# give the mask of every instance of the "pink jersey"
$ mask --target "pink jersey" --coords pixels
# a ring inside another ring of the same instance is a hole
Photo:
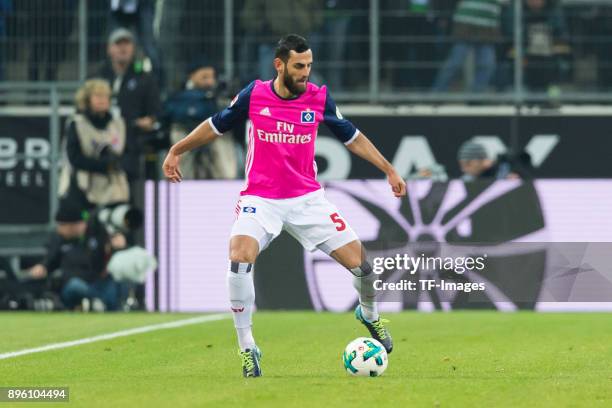
[[[319,87],[309,82],[305,92],[294,99],[285,99],[276,94],[273,87],[273,81],[263,81],[257,80],[241,91],[234,99],[228,108],[218,113],[209,120],[216,133],[220,134],[232,128],[240,120],[247,119],[248,145],[245,167],[246,184],[240,195],[252,195],[266,198],[281,199],[297,197],[321,189],[320,185],[316,179],[315,144],[319,123],[324,122],[340,140],[347,144],[353,141],[359,131],[348,121],[343,118],[324,86]]]

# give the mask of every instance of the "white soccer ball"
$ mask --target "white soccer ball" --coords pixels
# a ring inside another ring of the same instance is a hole
[[[346,347],[342,357],[343,364],[348,373],[355,376],[368,376],[373,377],[382,375],[387,367],[388,361],[388,355],[383,345],[378,341],[372,338],[360,337],[350,342]]]

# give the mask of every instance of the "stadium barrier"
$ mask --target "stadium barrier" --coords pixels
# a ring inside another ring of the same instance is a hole
[[[366,105],[341,106],[342,112],[370,137],[406,178],[418,178],[418,169],[427,168],[434,170],[434,178],[442,181],[460,176],[456,160],[457,149],[465,140],[475,139],[484,144],[492,156],[504,153],[514,154],[523,150],[530,153],[534,166],[533,176],[539,178],[611,178],[610,168],[601,164],[607,163],[607,152],[612,149],[607,131],[611,126],[612,108],[593,106],[565,106],[555,110],[517,108],[510,106],[486,107],[431,106],[427,105],[390,107]],[[56,190],[57,172],[50,171],[58,166],[61,155],[60,143],[65,121],[74,111],[73,107],[59,104],[71,93],[71,86],[58,84],[24,84],[20,89],[25,92],[35,89],[48,93],[51,106],[0,106],[0,194],[1,199],[0,224],[0,256],[9,256],[17,266],[19,254],[42,254],[45,234],[50,228],[57,203]],[[317,158],[320,180],[332,180],[379,177],[377,171],[365,162],[351,155],[340,142],[334,139],[325,127],[321,127],[317,144]]]
[[[371,138],[384,155],[391,161],[405,178],[417,177],[421,169],[431,169],[438,180],[458,178],[461,174],[457,160],[457,153],[461,144],[471,139],[484,145],[491,159],[503,155],[509,160],[523,152],[529,153],[532,165],[531,176],[538,178],[603,178],[612,177],[612,169],[602,164],[607,162],[608,151],[612,148],[609,131],[612,127],[611,111],[608,107],[569,106],[556,110],[549,110],[506,107],[439,107],[423,105],[414,107],[399,107],[349,106],[341,111],[362,131]],[[380,177],[377,169],[355,156],[350,155],[325,127],[321,127],[317,139],[318,174],[320,179],[329,180]]]
[[[534,178],[612,178],[612,168],[602,165],[608,161],[608,151],[612,150],[612,140],[607,133],[612,127],[612,108],[591,106],[579,107],[563,107],[559,110],[519,109],[512,107],[439,107],[422,105],[415,107],[387,107],[366,105],[341,107],[342,113],[348,117],[375,142],[385,156],[389,158],[405,178],[418,178],[420,169],[434,169],[438,180],[458,178],[461,174],[456,159],[459,146],[470,138],[483,144],[491,157],[525,151],[531,155]],[[0,214],[0,230],[21,226],[44,225],[50,226],[57,199],[54,193],[57,173],[50,170],[57,168],[61,157],[60,144],[65,121],[74,111],[73,107],[59,105],[60,87],[54,91],[46,90],[55,95],[55,106],[48,107],[12,106],[0,107],[0,194],[3,210]],[[316,154],[319,180],[363,179],[380,177],[377,170],[366,162],[350,154],[341,143],[334,139],[326,127],[322,126],[318,134]]]
[[[335,204],[366,246],[371,259],[403,257],[451,259],[448,267],[437,264],[414,273],[386,264],[382,279],[388,283],[426,280],[440,282],[484,285],[475,290],[385,290],[380,299],[384,309],[447,310],[469,308],[507,310],[612,310],[612,265],[609,261],[612,245],[612,222],[608,214],[612,201],[612,180],[549,179],[532,181],[506,180],[476,183],[412,181],[408,184],[409,198],[394,199],[385,180],[346,180],[325,183],[326,196]],[[227,309],[226,275],[229,234],[242,181],[186,181],[180,184],[149,182],[146,187],[145,234],[147,249],[157,255],[160,264],[157,272],[149,276],[146,287],[146,302],[149,310],[174,311],[215,311]],[[256,306],[261,309],[304,309],[350,311],[358,299],[350,283],[350,274],[324,254],[308,252],[284,232],[259,258],[255,268]],[[458,270],[465,262],[466,255],[480,260],[485,267]]]

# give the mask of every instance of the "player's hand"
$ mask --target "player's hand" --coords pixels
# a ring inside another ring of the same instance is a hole
[[[113,235],[110,239],[111,247],[116,250],[126,248],[127,246],[127,241],[125,236],[121,233],[118,233]]]
[[[175,154],[170,151],[167,155],[165,159],[162,167],[163,167],[164,176],[169,179],[173,183],[181,181],[183,177],[179,167],[180,156]]]
[[[406,195],[406,184],[402,177],[401,177],[394,171],[387,175],[387,178],[392,190],[395,197],[401,197]]]
[[[135,121],[136,126],[142,130],[142,131],[149,132],[153,130],[154,130],[155,124],[155,118],[151,116],[143,116],[145,117],[137,118]]]

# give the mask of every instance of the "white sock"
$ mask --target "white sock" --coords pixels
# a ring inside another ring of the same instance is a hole
[[[255,299],[255,293],[252,275],[253,265],[246,263],[240,263],[230,262],[227,274],[228,287],[229,291],[231,307],[239,345],[241,350],[252,349],[255,345],[255,341],[252,334],[252,316]]]
[[[376,302],[372,302],[364,301],[360,297],[360,302],[362,314],[366,321],[370,322],[374,322],[379,320],[379,315]]]
[[[255,341],[252,332],[252,326],[247,328],[236,328],[238,341],[240,350],[244,351],[247,349],[253,349],[255,345]]]
[[[377,294],[373,286],[373,283],[376,279],[376,275],[370,272],[368,275],[360,277],[356,276],[353,277],[353,284],[359,295],[359,304],[360,302],[363,317],[369,322],[373,322],[379,320],[379,314],[377,308],[377,304],[375,299]]]

